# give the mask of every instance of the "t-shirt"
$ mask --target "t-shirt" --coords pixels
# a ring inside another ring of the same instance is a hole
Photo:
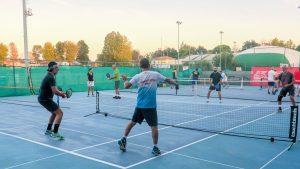
[[[227,77],[225,73],[223,72],[222,71],[221,78],[222,76],[222,81],[227,81]]]
[[[116,68],[113,73],[115,75],[113,76],[117,76],[113,79],[116,81],[120,81],[120,70],[119,72],[118,68]]]
[[[88,79],[88,81],[94,81],[93,73],[89,74],[91,73],[87,73]]]
[[[218,84],[220,82],[221,78],[222,78],[220,73],[218,72],[212,72],[210,76],[210,77],[212,80],[213,84]]]
[[[51,87],[56,86],[56,82],[54,76],[50,73],[48,73],[44,78],[42,81],[40,88],[40,92],[38,98],[40,100],[48,100],[53,98],[54,94],[52,91]]]
[[[130,81],[131,84],[133,85],[137,85],[138,87],[137,105],[135,106],[138,108],[155,108],[157,107],[156,102],[156,98],[157,84],[165,80],[167,78],[166,77],[157,72],[151,71],[144,71],[134,76]]]
[[[294,73],[295,79],[295,84],[300,84],[300,70],[299,70]]]
[[[199,76],[199,72],[197,71],[193,71],[192,74],[192,80],[198,80]]]
[[[278,76],[280,77],[278,77],[281,82],[283,86],[287,84],[290,84],[292,82],[293,78],[293,74],[289,72],[285,73],[283,72]],[[292,85],[287,88],[292,88],[295,86]]]
[[[274,79],[275,71],[271,70],[268,72],[268,81],[270,82],[274,82]]]

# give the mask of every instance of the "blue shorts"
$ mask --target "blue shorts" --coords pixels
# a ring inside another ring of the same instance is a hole
[[[221,91],[221,86],[218,82],[217,84],[214,84],[209,87],[209,90],[212,90]]]

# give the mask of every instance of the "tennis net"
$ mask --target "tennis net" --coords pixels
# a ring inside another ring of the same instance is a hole
[[[256,101],[260,101],[277,102],[277,98],[281,88],[274,88],[275,93],[272,93],[272,89],[270,88],[270,92],[268,95],[267,81],[260,80],[258,81],[246,81],[242,79],[233,80],[222,83],[221,88],[222,97],[229,99],[249,100]],[[169,85],[165,83],[159,84],[157,91],[157,95],[163,95],[186,96],[191,96],[206,97],[210,86],[210,79],[201,78],[203,79],[195,80],[181,79],[176,81],[179,85],[179,89],[177,91],[174,86]],[[137,93],[137,89],[122,89],[121,92],[128,93]],[[283,98],[283,102],[289,101],[288,97]],[[211,97],[218,97],[215,93],[217,92],[213,92]],[[300,98],[296,97],[296,101],[300,103]]]
[[[260,104],[252,105],[220,104],[204,104],[193,102],[165,101],[159,100],[158,102],[157,109],[159,125],[206,132],[211,133],[220,134],[243,137],[252,138],[283,141],[296,141],[296,135],[292,136],[293,131],[297,130],[298,125],[293,120],[298,120],[298,108],[287,106],[282,106],[283,112],[281,113],[277,113],[277,105],[272,105],[266,106],[265,102]],[[112,100],[111,96],[101,92],[98,99],[98,113],[100,113],[112,117],[123,119],[130,120],[133,114],[133,110],[135,106],[136,100],[134,97],[126,97],[122,96],[122,100],[118,100],[118,105],[113,102],[117,100]]]

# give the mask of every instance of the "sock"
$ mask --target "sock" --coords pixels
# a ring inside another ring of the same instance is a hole
[[[157,147],[157,144],[154,144],[154,147]]]
[[[127,137],[125,136],[122,137],[125,139],[127,139]]]
[[[53,132],[56,133],[58,132],[59,126],[61,124],[56,124],[55,123]]]
[[[52,129],[52,125],[54,125],[49,123],[47,129],[47,130],[51,130]]]

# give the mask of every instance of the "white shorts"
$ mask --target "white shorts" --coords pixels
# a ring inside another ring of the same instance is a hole
[[[90,87],[94,87],[94,81],[87,81],[87,86]]]
[[[295,88],[299,89],[300,88],[300,84],[294,84]]]

